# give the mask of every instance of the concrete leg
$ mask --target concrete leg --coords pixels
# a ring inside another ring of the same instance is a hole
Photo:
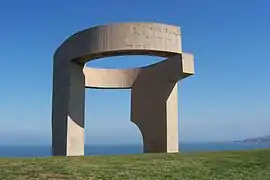
[[[52,117],[52,154],[55,156],[73,156],[84,155],[84,119],[85,97],[85,86],[84,88],[85,81],[83,71],[83,66],[72,62],[57,64],[56,61],[54,65],[53,90]]]
[[[138,126],[142,134],[144,146],[144,152],[149,152],[153,153],[162,152],[179,152],[178,131],[178,115],[177,82],[183,74],[182,71],[182,56],[176,56],[156,65],[148,67],[142,70],[132,87],[131,96],[131,121]]]

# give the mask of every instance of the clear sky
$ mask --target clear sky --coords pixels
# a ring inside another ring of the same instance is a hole
[[[0,2],[0,116],[0,144],[51,144],[51,108],[52,86],[52,57],[55,49],[69,36],[75,32],[96,25],[114,22],[137,21],[151,21],[177,25],[182,28],[183,50],[195,54],[195,61],[196,75],[181,82],[179,86],[179,136],[181,142],[208,141],[226,141],[270,134],[270,0],[264,0],[184,0],[137,0],[133,1],[115,0],[102,1],[98,0],[68,0],[64,1],[50,0],[43,1],[31,0],[10,0]],[[130,90],[97,90],[87,89],[86,94],[86,143],[141,143],[141,136],[137,128],[130,121]],[[101,59],[89,64],[95,67],[125,67],[140,66],[152,63],[160,59],[143,57],[117,57],[119,58]]]

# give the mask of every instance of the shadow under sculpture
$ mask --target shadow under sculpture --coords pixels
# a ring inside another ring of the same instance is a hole
[[[121,23],[115,24],[99,26],[81,31],[73,35],[64,42],[57,50],[54,55],[53,82],[52,119],[52,150],[53,155],[75,156],[84,155],[84,130],[85,88],[116,89],[131,89],[131,120],[140,130],[143,138],[144,152],[178,152],[178,98],[177,83],[179,80],[194,74],[194,60],[191,54],[182,53],[181,46],[181,42],[180,29],[175,26],[156,23]],[[146,55],[166,57],[164,61],[145,67],[129,69],[99,69],[84,66],[86,62],[95,59],[105,57],[121,55],[135,55]],[[153,33],[158,30],[159,34]]]

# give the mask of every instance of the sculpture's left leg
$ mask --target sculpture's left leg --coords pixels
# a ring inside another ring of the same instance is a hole
[[[83,66],[72,62],[60,63],[56,60],[54,63],[53,87],[52,110],[52,154],[55,156],[75,156],[84,155],[84,124],[85,90],[84,83],[85,85],[85,80],[83,72]]]

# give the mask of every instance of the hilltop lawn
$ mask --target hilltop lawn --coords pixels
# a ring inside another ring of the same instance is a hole
[[[270,179],[270,150],[263,150],[239,151],[215,152],[180,154],[150,154],[111,156],[74,157],[59,157],[37,158],[0,158],[0,180],[6,180],[57,179],[81,180],[85,179],[92,180],[147,180],[151,179],[156,180],[164,180],[168,179],[175,180],[259,180],[266,180]]]

